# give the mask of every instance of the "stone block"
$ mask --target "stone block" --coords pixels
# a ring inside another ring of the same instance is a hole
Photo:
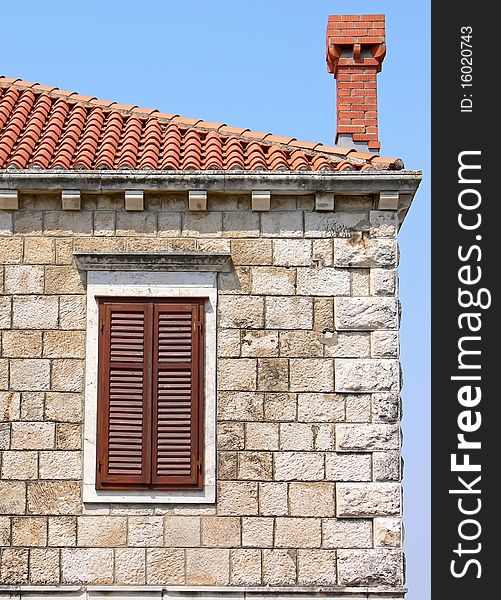
[[[239,358],[241,353],[240,342],[240,331],[237,329],[219,329],[217,336],[217,347],[218,357],[227,358],[229,357],[234,358]]]
[[[217,439],[218,449],[223,450],[243,450],[245,446],[245,427],[244,423],[238,422],[218,422]]]
[[[146,553],[144,549],[140,548],[117,548],[115,551],[115,584],[120,585],[144,585],[146,582]]]
[[[359,423],[370,422],[372,413],[371,402],[371,394],[355,394],[351,395],[346,395],[346,422]]]
[[[94,236],[103,236],[110,237],[115,235],[115,219],[116,213],[112,211],[94,211]]]
[[[336,446],[337,450],[353,451],[384,450],[398,449],[400,446],[399,425],[387,424],[338,424],[336,427]]]
[[[0,390],[6,391],[9,387],[9,361],[6,359],[0,359]]]
[[[2,236],[13,235],[13,216],[8,212],[4,212],[4,208],[0,208],[0,235]],[[0,205],[1,207],[1,200]]]
[[[2,560],[0,578],[3,585],[26,585],[28,582],[28,549],[14,548],[5,548],[2,552]]]
[[[112,548],[63,548],[61,551],[61,565],[62,583],[68,585],[86,584],[97,585],[107,585],[113,583],[114,558]]]
[[[334,484],[323,482],[307,483],[293,482],[289,484],[289,505],[290,515],[296,517],[331,517],[335,515]]]
[[[256,359],[246,358],[241,358],[237,359],[220,359],[218,362],[218,390],[233,390],[238,391],[255,390],[256,386],[257,366]]]
[[[61,329],[68,330],[85,330],[86,326],[86,301],[85,296],[60,296],[60,321]],[[49,296],[48,300],[53,300]]]
[[[313,302],[312,298],[288,297],[266,297],[266,329],[311,329],[313,325]]]
[[[318,331],[298,330],[284,331],[280,332],[280,355],[283,357],[302,357],[306,358],[323,357],[323,345],[320,340],[322,335]]]
[[[370,233],[371,237],[380,238],[396,238],[400,225],[398,215],[396,211],[370,211],[369,213]],[[380,242],[384,240],[376,240]]]
[[[83,401],[82,394],[58,392],[47,392],[45,399],[45,416],[47,420],[63,422],[73,422],[78,423],[82,421],[82,407]]]
[[[372,411],[374,422],[396,422],[400,417],[400,398],[398,394],[382,393],[376,393],[372,395]]]
[[[46,390],[50,389],[50,361],[38,359],[13,359],[10,365],[10,375],[11,387],[18,391],[31,391]]]
[[[7,516],[0,516],[0,547],[10,546],[11,534],[11,518]]]
[[[218,273],[218,290],[220,294],[220,298],[228,294],[241,295],[240,297],[244,297],[247,298],[251,291],[251,274],[250,267],[244,266],[237,266],[227,273]]]
[[[312,264],[319,267],[332,266],[333,262],[333,247],[332,240],[328,239],[313,239],[312,242]]]
[[[291,421],[296,420],[297,410],[297,398],[296,394],[290,393],[266,393],[264,401],[264,419],[271,421]]]
[[[51,379],[52,383],[51,387],[52,391],[63,392],[79,392],[83,391],[84,368],[84,361],[75,359],[57,359],[52,361],[52,373]]]
[[[338,570],[339,584],[347,586],[359,586],[368,585],[375,586],[379,585],[392,586],[402,585],[403,581],[403,556],[401,551],[397,550],[384,549],[346,550],[338,550]]]
[[[399,388],[399,364],[397,360],[389,359],[335,359],[335,391],[340,392],[398,392]]]
[[[47,331],[44,335],[43,357],[52,358],[85,358],[85,333],[80,331]]]
[[[158,212],[158,233],[159,237],[179,237],[181,234],[181,213],[177,212]]]
[[[398,331],[382,331],[374,331],[371,335],[371,341],[372,357],[379,358],[399,358],[399,338]]]
[[[206,547],[225,548],[240,547],[241,534],[240,517],[203,516],[201,519],[201,545]]]
[[[24,514],[26,505],[26,483],[19,481],[0,481],[0,514],[11,515]]]
[[[40,479],[80,479],[82,475],[82,468],[81,453],[73,451],[54,451],[40,452],[39,461],[39,475]]]
[[[250,240],[232,240],[231,247],[232,260],[234,265],[244,265],[248,266],[261,265],[268,265],[272,263],[272,241],[265,239],[254,239]]]
[[[310,266],[312,261],[312,242],[309,240],[292,240],[278,239],[273,241],[273,265],[282,266],[288,267],[293,266]]]
[[[9,421],[7,422],[18,420],[20,417],[20,394],[15,392],[0,392],[0,421]],[[10,432],[9,437],[10,439]]]
[[[313,433],[314,445],[314,449],[318,451],[330,451],[334,449],[335,444],[335,440],[334,425],[330,424],[318,424],[312,425]]]
[[[314,298],[314,329],[318,332],[322,332],[327,329],[333,329],[333,298]]]
[[[275,238],[298,238],[303,237],[303,220],[301,212],[271,212],[261,214],[261,233],[264,238],[270,237]]]
[[[306,422],[333,422],[344,421],[345,417],[345,398],[340,394],[304,393],[298,395],[298,420]]]
[[[275,467],[275,480],[282,481],[318,481],[324,479],[324,457],[323,453],[311,452],[282,452],[280,453],[275,453],[274,459]]]
[[[219,327],[236,328],[252,328],[259,329],[263,327],[264,323],[264,299],[260,297],[248,296],[228,296],[224,295],[219,298],[218,306],[219,322]]]
[[[399,484],[395,483],[340,483],[336,485],[337,501],[337,517],[360,517],[399,516],[401,513],[401,489]]]
[[[48,294],[80,294],[85,293],[85,274],[83,274],[74,266],[47,266],[45,274],[45,292]]]
[[[238,465],[238,457],[237,452],[225,452],[219,451],[217,455],[217,478],[223,480],[232,480],[237,479]]]
[[[2,342],[3,356],[13,358],[34,358],[41,357],[42,351],[42,333],[39,331],[25,331],[13,330],[4,332]]]
[[[227,585],[229,581],[230,564],[229,563],[230,551],[227,549],[220,549],[195,548],[186,550],[186,585],[201,585],[212,586]]]
[[[38,482],[28,482],[27,500],[29,513],[43,515],[63,515],[68,516],[80,513],[82,508],[81,499],[80,483],[75,481],[42,481]]]
[[[239,452],[238,461],[238,479],[255,481],[272,480],[272,454],[269,452]]]
[[[245,440],[246,440],[245,446],[247,450],[279,450],[279,425],[275,423],[255,422],[250,422],[246,424]]]
[[[61,265],[73,265],[73,251],[74,243],[76,246],[76,239],[74,242],[70,239],[55,239],[55,246],[56,264]],[[88,242],[95,241],[95,238],[87,238]]]
[[[13,327],[17,329],[32,329],[36,330],[43,329],[58,329],[58,298],[55,296],[15,296],[13,303]]]
[[[397,252],[397,245],[395,239],[365,239],[355,240],[350,238],[348,239],[338,239],[334,240],[334,265],[338,267],[355,267],[362,268],[379,267],[395,267],[398,259]]]
[[[253,294],[272,295],[295,295],[295,280],[296,278],[295,269],[280,267],[273,267],[257,266],[251,268],[252,284],[251,290]]]
[[[324,548],[371,548],[373,544],[373,535],[372,520],[368,519],[323,519],[323,530],[322,534],[323,544]]]
[[[30,480],[37,479],[38,475],[38,456],[36,451],[26,451],[7,451],[3,453],[2,466],[2,478],[6,479],[21,480]]]
[[[332,481],[372,481],[371,454],[328,453],[326,456],[326,478]]]
[[[6,450],[10,447],[11,427],[9,423],[0,423],[0,450]]]
[[[259,232],[260,228],[259,223],[259,215],[248,212],[237,211],[235,212],[223,212],[223,236],[227,238],[255,238],[259,237]]]
[[[23,392],[21,395],[20,416],[21,420],[28,421],[40,421],[44,419],[44,400],[45,394],[42,392]]]
[[[61,450],[77,450],[82,448],[82,426],[78,424],[68,423],[58,423],[56,426],[56,449]]]
[[[333,586],[337,583],[336,560],[336,550],[329,550],[316,549],[314,550],[298,550],[298,585],[307,586]]]
[[[261,552],[257,549],[236,549],[230,551],[230,584],[236,586],[257,586],[261,584]]]
[[[48,522],[48,545],[58,547],[69,547],[76,546],[76,517],[60,516],[56,516],[54,517],[49,517]]]
[[[128,520],[128,539],[127,541],[129,546],[150,547],[163,546],[164,536],[163,521],[163,517],[159,516],[131,516]]]
[[[0,297],[0,329],[9,329],[11,325],[12,307],[12,302],[10,297]]]
[[[367,229],[369,225],[368,215],[366,211],[354,212],[348,212],[344,211],[331,213],[305,212],[305,238],[345,237],[353,231],[359,231]]]
[[[370,292],[372,296],[391,296],[395,295],[397,287],[397,279],[396,270],[392,268],[372,268],[370,271]]]
[[[263,548],[264,547],[273,547],[274,527],[274,519],[270,517],[247,517],[242,519],[242,546],[247,547]]]
[[[41,422],[17,422],[12,424],[11,448],[15,450],[25,450],[50,449],[54,448],[55,427],[53,423]]]
[[[278,331],[258,330],[248,330],[242,333],[242,357],[274,357],[278,356]]]
[[[312,425],[305,423],[282,423],[280,426],[280,450],[308,451],[314,449],[314,431]]]
[[[5,267],[5,274],[4,281],[5,293],[16,294],[39,294],[44,292],[44,267],[29,265],[13,265]]]
[[[191,212],[183,214],[183,226],[182,235],[183,237],[206,238],[222,238],[222,212],[206,212],[199,213]]]
[[[298,267],[297,272],[297,294],[306,296],[310,295],[317,296],[350,296],[350,273],[345,269],[341,269],[329,267],[319,268],[312,268]]]
[[[2,261],[4,265],[12,264],[16,264],[21,263],[22,259],[23,243],[22,238],[16,237],[2,237],[0,240],[0,256],[2,257]]]
[[[41,548],[30,549],[29,568],[29,579],[31,585],[58,585],[60,581],[60,561],[59,550],[55,549]]]
[[[308,518],[276,517],[275,534],[275,547],[280,548],[316,548],[321,546],[321,519],[313,518]]]
[[[221,481],[218,485],[218,514],[222,516],[250,516],[258,514],[258,483],[249,481],[231,482]]]
[[[287,483],[269,482],[261,482],[259,485],[259,515],[279,516],[288,514],[288,496]]]
[[[197,547],[200,545],[201,535],[200,517],[196,516],[166,516],[164,519],[164,545],[168,547]]]
[[[264,396],[262,393],[250,392],[218,392],[218,418],[223,421],[227,420],[232,421],[255,421],[263,418],[263,404]]]
[[[47,522],[45,517],[12,517],[12,546],[28,546],[32,547],[41,546],[45,546],[47,542]]]
[[[269,549],[271,550],[263,550],[263,584],[270,586],[290,586],[296,584],[296,564],[297,550]]]
[[[334,371],[332,359],[312,359],[300,358],[298,359],[290,359],[290,390],[298,392],[334,392]]]
[[[400,481],[401,477],[401,459],[399,451],[393,450],[394,451],[378,452],[373,452],[373,477],[375,481]]]
[[[337,298],[334,300],[335,322],[335,327],[337,331],[346,330],[363,330],[388,329],[394,329],[398,327],[398,312],[396,300],[393,298],[377,297],[363,297],[361,298]]]
[[[357,268],[351,270],[351,293],[353,297],[362,297],[370,295],[370,270],[368,269]]]
[[[55,260],[55,248],[54,239],[41,237],[26,237],[24,243],[24,262],[26,263],[35,265],[40,264],[52,264]]]
[[[289,387],[289,361],[284,358],[258,358],[258,373],[257,386],[260,391],[274,392],[287,391]]]
[[[93,227],[92,223],[93,215],[92,211],[85,211],[69,212],[52,210],[44,213],[44,234],[48,236],[57,236],[57,237],[78,235],[81,236],[92,235],[93,231]]]
[[[402,545],[402,523],[400,518],[381,517],[374,519],[374,547],[393,547],[400,548]]]
[[[166,549],[156,548],[147,550],[146,561],[146,583],[149,585],[183,585],[185,581],[185,563],[184,550],[169,548]]]
[[[90,516],[82,516],[77,518],[77,542],[78,546],[93,547],[107,547],[124,546],[127,542],[127,519],[124,517]]]
[[[324,348],[325,357],[342,358],[362,358],[370,356],[370,334],[365,332],[335,332],[327,331],[320,336],[320,340]]]

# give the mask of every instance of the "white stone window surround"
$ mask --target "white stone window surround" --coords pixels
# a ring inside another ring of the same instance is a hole
[[[216,451],[216,341],[217,274],[213,272],[184,272],[114,271],[87,271],[87,338],[86,345],[83,480],[83,503],[215,503]],[[96,297],[143,297],[148,298],[163,297],[182,298],[197,297],[207,298],[205,305],[205,374],[204,485],[202,490],[164,491],[138,490],[99,490],[95,488],[96,472],[97,391],[98,371],[98,305]]]

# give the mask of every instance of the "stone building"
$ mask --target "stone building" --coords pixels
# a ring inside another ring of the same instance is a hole
[[[329,71],[337,78],[338,145],[330,147],[108,102],[20,80],[0,78],[0,450],[0,598],[228,598],[367,598],[385,600],[405,597],[401,520],[399,313],[397,294],[397,233],[420,181],[419,172],[405,170],[401,160],[378,157],[376,78],[385,54],[383,15],[329,17],[327,42]]]

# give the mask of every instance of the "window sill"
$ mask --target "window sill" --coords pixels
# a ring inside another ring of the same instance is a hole
[[[104,490],[96,490],[94,486],[84,483],[83,488],[83,503],[133,503],[156,504],[188,503],[192,504],[209,503],[215,503],[215,485],[206,485],[202,490],[186,491],[160,491],[138,490],[134,491]]]

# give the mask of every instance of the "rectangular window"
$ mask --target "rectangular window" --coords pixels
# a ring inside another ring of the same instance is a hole
[[[204,344],[203,331],[205,298],[139,298],[135,299],[100,297],[99,305],[98,380],[96,476],[96,488],[102,490],[199,490],[203,488],[204,374]]]

